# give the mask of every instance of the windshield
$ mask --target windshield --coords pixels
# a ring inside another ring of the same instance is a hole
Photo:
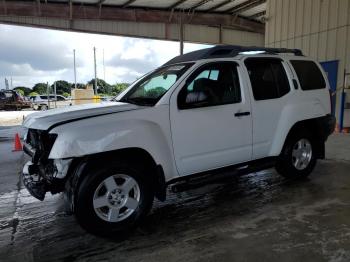
[[[184,64],[179,64],[170,66],[162,67],[156,70],[152,73],[142,79],[133,86],[119,101],[124,102],[140,105],[149,106],[154,106],[160,99],[170,88],[187,70],[194,63],[186,63]]]

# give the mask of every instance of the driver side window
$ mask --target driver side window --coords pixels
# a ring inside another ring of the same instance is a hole
[[[241,93],[237,69],[237,65],[232,62],[217,62],[213,63],[207,64],[196,70],[187,80],[185,85],[180,92],[178,96],[178,105],[179,109],[185,109],[229,104],[241,102]]]

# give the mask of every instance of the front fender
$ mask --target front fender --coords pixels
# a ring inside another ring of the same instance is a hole
[[[51,159],[72,158],[129,148],[139,148],[148,152],[153,158],[156,163],[162,165],[166,176],[166,180],[178,175],[174,163],[170,137],[170,127],[168,127],[168,115],[164,112],[159,115],[155,114],[153,117],[158,120],[155,122],[142,116],[138,119],[123,119],[123,116],[117,118],[115,114],[99,117],[93,119],[85,119],[65,124],[54,128],[49,132],[58,134],[57,138],[51,150],[49,157]]]

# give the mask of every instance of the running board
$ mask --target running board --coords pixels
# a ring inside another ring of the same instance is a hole
[[[172,192],[176,193],[198,188],[210,184],[219,183],[223,183],[228,180],[232,179],[233,176],[249,174],[250,173],[256,172],[273,167],[276,162],[276,157],[270,157],[265,159],[257,160],[237,165],[222,168],[204,172],[195,174],[188,176],[178,178],[174,180],[168,182],[167,185],[172,184],[170,188]]]

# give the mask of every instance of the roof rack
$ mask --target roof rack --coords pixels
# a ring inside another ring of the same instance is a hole
[[[245,52],[259,52],[267,54],[271,54],[290,53],[294,54],[296,56],[303,56],[302,50],[298,49],[274,48],[257,47],[253,46],[249,47],[234,45],[218,45],[216,46],[195,51],[178,56],[170,60],[163,65],[168,65],[172,64],[185,62],[198,60],[202,59],[217,58],[234,57]]]

